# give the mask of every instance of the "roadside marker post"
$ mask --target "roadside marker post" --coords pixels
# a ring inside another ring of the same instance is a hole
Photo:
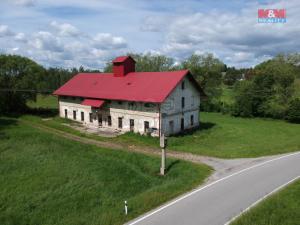
[[[127,201],[124,201],[125,205],[125,215],[129,214],[128,213],[128,210]]]
[[[162,151],[161,155],[162,153],[161,158],[161,164],[160,173],[161,175],[165,175],[166,158],[166,149],[165,151],[166,145],[166,139],[163,133],[160,138],[160,146]]]

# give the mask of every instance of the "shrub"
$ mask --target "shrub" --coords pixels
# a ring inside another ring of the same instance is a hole
[[[289,105],[288,112],[286,118],[289,122],[296,123],[300,123],[300,99],[298,98],[293,100],[292,100]]]

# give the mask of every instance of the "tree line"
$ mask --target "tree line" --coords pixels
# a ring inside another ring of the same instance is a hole
[[[244,68],[238,69],[234,67],[229,67],[220,60],[209,53],[200,55],[194,54],[181,62],[176,62],[173,58],[162,55],[144,54],[140,54],[128,53],[136,60],[136,71],[168,71],[185,69],[189,69],[205,92],[207,96],[206,100],[201,102],[201,111],[214,111],[228,113],[234,116],[251,117],[268,117],[280,119],[286,119],[292,122],[300,122],[300,101],[296,94],[297,88],[295,84],[296,79],[300,79],[300,54],[293,54],[279,55],[252,68]],[[51,93],[70,79],[79,72],[112,72],[112,67],[111,61],[107,63],[103,71],[93,70],[89,70],[82,67],[69,69],[59,68],[45,68],[28,58],[14,55],[0,55],[0,113],[17,112],[21,112],[25,110],[27,101],[36,99],[37,93],[47,94]],[[222,94],[225,89],[229,89],[233,93],[232,102],[227,102],[222,99]]]

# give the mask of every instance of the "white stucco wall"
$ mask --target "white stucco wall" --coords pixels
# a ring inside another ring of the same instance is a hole
[[[199,126],[199,115],[200,97],[199,93],[194,86],[187,77],[173,90],[173,91],[168,97],[165,102],[161,105],[162,119],[162,131],[166,135],[174,134],[181,131],[181,119],[184,118],[184,129],[188,129],[193,128]],[[171,130],[170,121],[173,121],[173,133]],[[184,101],[185,103],[182,109],[182,97],[184,97]],[[191,115],[193,115],[193,125],[191,125]],[[181,83],[184,82],[184,89],[182,89]]]
[[[149,127],[152,131],[152,135],[158,136],[159,122],[159,112],[157,104],[147,104],[139,102],[115,101],[106,101],[104,106],[99,110],[89,106],[86,106],[79,104],[84,100],[80,98],[64,97],[60,97],[59,101],[60,111],[60,116],[65,118],[65,108],[68,113],[68,119],[74,120],[73,117],[73,111],[76,111],[77,113],[76,121],[81,122],[88,126],[107,128],[127,132],[125,131],[130,131],[130,119],[134,119],[134,132],[137,132],[143,134],[145,129],[144,125],[145,121],[149,122]],[[122,130],[118,126],[118,118],[122,118]],[[102,126],[99,125],[98,118],[101,114],[102,120]],[[110,127],[108,121],[108,116],[111,116],[112,123]],[[84,121],[81,121],[81,112],[84,112]],[[91,112],[93,116],[93,120],[91,123],[89,115]]]

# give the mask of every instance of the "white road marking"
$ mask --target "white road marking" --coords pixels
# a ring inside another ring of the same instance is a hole
[[[161,211],[166,208],[171,206],[180,201],[191,196],[192,195],[209,187],[224,180],[228,179],[233,176],[237,175],[249,170],[266,164],[274,161],[289,157],[295,155],[300,154],[300,152],[297,152],[293,153],[276,158],[269,160],[253,166],[249,167],[237,172],[215,181],[207,185],[193,191],[179,198],[174,200],[167,204],[140,218],[133,222],[128,224],[128,225],[132,225],[136,224],[153,215]]]
[[[271,195],[288,185],[293,182],[300,178],[300,176],[297,177],[289,181],[275,189],[258,200],[244,210],[240,213],[232,218],[227,222],[223,225],[228,225],[240,216],[255,206],[259,203],[264,200]]]

